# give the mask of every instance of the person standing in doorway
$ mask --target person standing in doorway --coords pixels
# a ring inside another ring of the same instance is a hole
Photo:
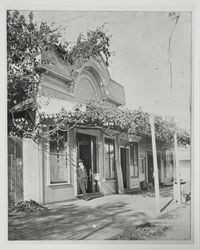
[[[87,196],[86,187],[87,177],[87,173],[84,166],[83,162],[80,158],[77,162],[77,177],[78,187],[80,188],[83,195],[83,199],[87,200],[87,201],[89,200]]]

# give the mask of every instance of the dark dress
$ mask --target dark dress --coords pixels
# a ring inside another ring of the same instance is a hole
[[[86,171],[81,168],[78,166],[77,169],[77,177],[78,187],[80,188],[83,195],[83,198],[86,198],[87,195],[86,188],[87,175]]]

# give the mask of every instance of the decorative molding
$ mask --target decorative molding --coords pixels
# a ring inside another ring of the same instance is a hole
[[[44,74],[52,77],[58,81],[61,81],[66,86],[64,87],[60,86],[56,86],[56,82],[55,84],[56,90],[65,94],[69,94],[74,95],[75,90],[75,86],[79,80],[81,75],[87,71],[95,78],[95,82],[97,82],[99,86],[98,87],[99,92],[98,99],[106,100],[118,106],[126,104],[125,103],[124,87],[120,84],[111,79],[111,77],[103,59],[101,57],[97,57],[88,59],[81,58],[76,61],[74,65],[70,65],[70,64],[63,61],[57,54],[54,49],[50,46],[46,46],[42,52],[41,65],[36,69]]]
[[[74,97],[74,87],[73,85],[73,89],[69,89],[67,90],[58,86],[55,85],[57,84],[54,84],[43,81],[42,84],[44,86],[50,89],[52,89],[61,93],[67,95]]]
[[[94,90],[96,99],[99,100],[100,98],[99,92],[97,88],[101,89],[98,87],[100,86],[95,86],[97,85],[96,83],[96,79],[92,79],[95,77],[85,74],[81,74],[77,80],[77,84],[75,85],[74,92],[74,96],[76,96],[76,90],[78,86],[77,85],[81,80],[85,79],[89,80],[88,81],[91,85]]]
[[[48,75],[61,82],[65,84],[65,88],[60,87],[58,86],[54,86],[59,88],[63,93],[71,93],[71,95],[74,91],[74,80],[71,76],[70,73],[72,70],[72,66],[66,63],[61,59],[59,57],[51,46],[46,46],[42,52],[41,60],[41,64],[36,68],[36,70],[44,75]]]

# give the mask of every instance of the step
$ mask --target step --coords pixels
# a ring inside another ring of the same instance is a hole
[[[87,197],[90,199],[92,199],[99,198],[104,196],[104,194],[99,192],[95,192],[93,193],[87,193]],[[79,199],[83,199],[82,198],[83,195],[81,194],[77,196]]]
[[[139,187],[136,188],[126,189],[124,191],[125,194],[132,194],[137,193],[141,191],[141,188]]]

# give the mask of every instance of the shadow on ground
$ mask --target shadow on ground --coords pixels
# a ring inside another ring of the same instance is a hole
[[[173,197],[173,189],[170,185],[169,187],[160,187],[160,197],[164,197],[162,198],[169,197]],[[141,196],[142,194],[142,197],[155,197],[155,190],[156,189],[152,188],[148,190],[139,190],[138,192],[134,192],[134,195],[139,195]]]
[[[58,207],[47,210],[40,214],[24,215],[15,215],[9,218],[9,229],[8,236],[9,240],[74,240],[93,239],[98,240],[111,238],[118,234],[131,229],[140,224],[145,223],[148,219],[148,215],[143,212],[134,211],[133,209],[128,208],[127,203],[123,202],[119,202],[115,203],[105,204],[93,208],[89,206],[79,206],[72,204],[63,205]]]

